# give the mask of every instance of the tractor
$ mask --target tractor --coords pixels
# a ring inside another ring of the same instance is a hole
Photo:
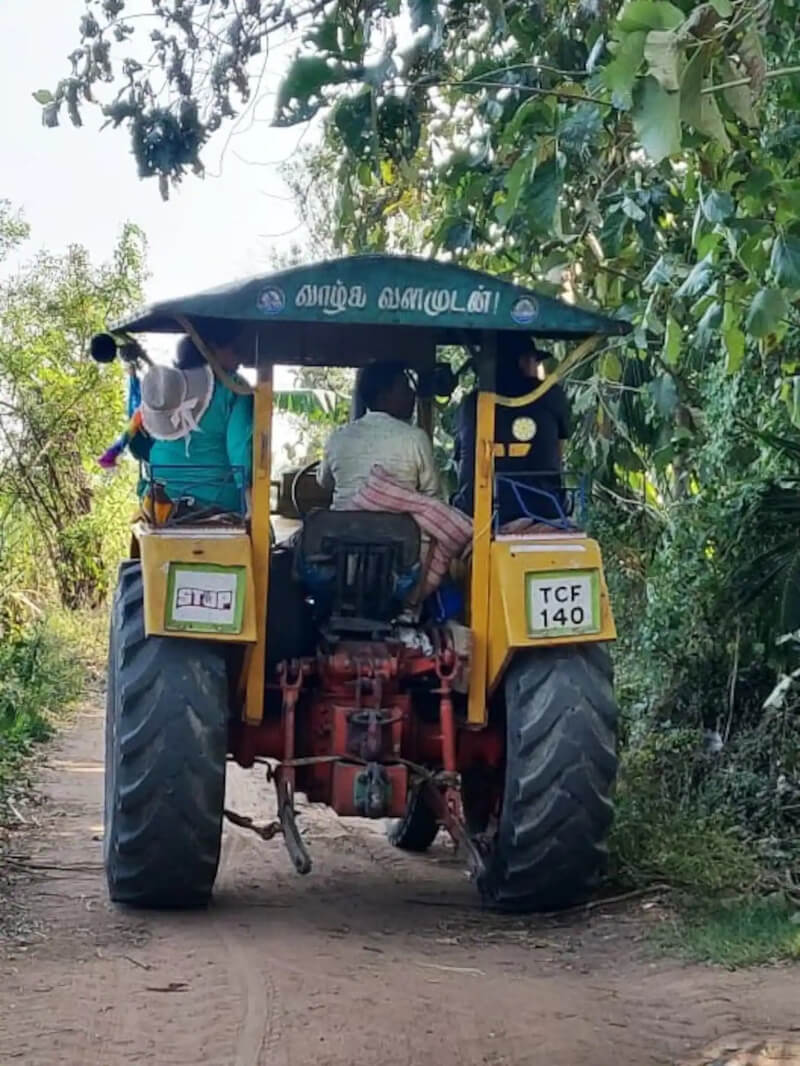
[[[121,563],[111,611],[106,732],[104,861],[111,900],[136,906],[187,907],[205,904],[211,896],[220,856],[227,760],[264,768],[277,793],[276,835],[281,835],[298,874],[309,873],[312,862],[296,817],[295,795],[329,805],[339,816],[388,819],[390,841],[399,848],[424,853],[444,828],[463,857],[485,906],[510,911],[560,908],[586,896],[603,872],[616,771],[617,710],[608,645],[616,636],[599,545],[578,528],[570,513],[521,533],[502,533],[495,519],[495,456],[526,443],[495,440],[495,407],[527,403],[608,338],[628,333],[629,324],[464,267],[411,257],[364,254],[292,269],[145,308],[93,339],[94,358],[106,362],[142,333],[187,333],[201,346],[204,330],[224,319],[240,323],[244,366],[251,368],[254,416],[249,518],[152,508],[133,525],[130,558]],[[288,543],[276,539],[272,527],[271,435],[275,365],[362,367],[377,359],[401,360],[419,376],[418,422],[428,433],[454,378],[436,352],[449,345],[467,350],[478,383],[472,541],[457,571],[463,605],[459,616],[401,626],[399,620],[422,567],[420,530],[410,514],[332,510],[307,469],[277,494],[277,510],[303,516],[298,534]],[[496,394],[498,339],[520,331],[536,338],[579,343],[533,391],[520,399]]]

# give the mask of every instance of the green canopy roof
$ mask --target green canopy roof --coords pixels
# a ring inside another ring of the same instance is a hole
[[[275,362],[360,364],[368,357],[380,358],[390,348],[393,357],[415,355],[417,349],[464,341],[466,331],[516,331],[554,339],[581,338],[596,334],[610,336],[628,333],[629,323],[568,304],[492,276],[458,266],[427,259],[386,255],[360,255],[303,266],[235,283],[198,294],[153,304],[112,326],[113,330],[129,332],[183,332],[176,316],[189,318],[202,334],[203,322],[237,320],[255,337],[264,356]]]

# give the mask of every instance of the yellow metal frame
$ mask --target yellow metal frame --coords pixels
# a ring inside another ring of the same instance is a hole
[[[616,630],[604,575],[600,548],[594,540],[581,535],[541,535],[504,537],[491,544],[490,577],[491,585],[488,646],[487,689],[490,694],[500,681],[514,651],[521,648],[573,644],[615,640]],[[567,573],[571,571],[594,572],[599,583],[599,626],[596,632],[561,636],[531,637],[527,627],[526,578],[531,573]]]
[[[494,418],[496,398],[495,393],[479,391],[477,399],[475,473],[472,552],[468,622],[471,632],[470,680],[469,686],[467,720],[470,725],[484,724],[487,716],[486,701],[488,675],[490,595],[490,567],[493,483],[494,479]]]
[[[267,609],[269,588],[270,534],[271,443],[273,406],[273,369],[271,365],[259,365],[254,401],[253,432],[253,472],[251,502],[251,533],[254,573],[257,635],[255,643],[248,651],[245,667],[245,689],[244,720],[250,724],[258,724],[263,720],[266,661]]]
[[[594,335],[579,345],[531,392],[520,397],[505,397],[490,391],[479,391],[477,402],[475,453],[474,515],[468,620],[471,631],[471,658],[467,716],[468,726],[485,726],[488,716],[487,699],[500,677],[514,648],[615,639],[615,631],[603,574],[599,547],[587,538],[580,538],[581,552],[563,550],[511,554],[508,548],[492,540],[492,505],[495,456],[499,453],[494,440],[495,405],[517,408],[539,399],[571,369],[591,354],[603,338]],[[526,631],[524,593],[526,573],[533,569],[569,569],[568,561],[577,555],[583,558],[583,568],[598,569],[601,586],[602,631],[586,636],[531,638]],[[534,542],[545,543],[548,537],[535,537]]]
[[[183,530],[179,527],[156,528],[139,522],[134,529],[144,580],[144,618],[146,635],[177,636],[230,643],[248,643],[256,641],[256,598],[253,575],[254,571],[250,538],[243,527],[212,530],[188,526]],[[167,629],[166,616],[169,566],[175,563],[205,563],[223,566],[239,566],[245,570],[245,597],[241,631],[237,634],[225,633],[188,633]]]

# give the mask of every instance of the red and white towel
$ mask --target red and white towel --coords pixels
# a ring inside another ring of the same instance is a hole
[[[437,589],[448,572],[452,561],[468,554],[471,547],[473,524],[469,516],[440,500],[409,489],[399,483],[378,464],[374,464],[367,481],[350,500],[347,509],[412,514],[425,538],[430,538],[430,547],[421,588],[423,598]],[[524,517],[505,524],[497,532],[501,534],[532,535],[552,535],[560,531],[547,524]]]
[[[412,514],[423,534],[430,538],[431,544],[421,590],[423,598],[433,592],[448,572],[451,561],[461,556],[472,538],[472,520],[460,511],[438,499],[408,489],[397,482],[377,463],[372,469],[367,482],[358,490],[349,503],[348,509]]]

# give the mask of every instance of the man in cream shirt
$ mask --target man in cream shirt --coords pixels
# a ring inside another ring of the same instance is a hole
[[[380,465],[395,480],[405,488],[432,497],[440,496],[440,479],[435,466],[431,441],[422,429],[411,424],[416,398],[405,367],[399,362],[373,363],[363,370],[360,385],[361,393],[367,412],[360,418],[336,430],[328,440],[317,475],[319,485],[333,490],[332,510],[347,509],[352,498],[365,484],[374,465]]]

